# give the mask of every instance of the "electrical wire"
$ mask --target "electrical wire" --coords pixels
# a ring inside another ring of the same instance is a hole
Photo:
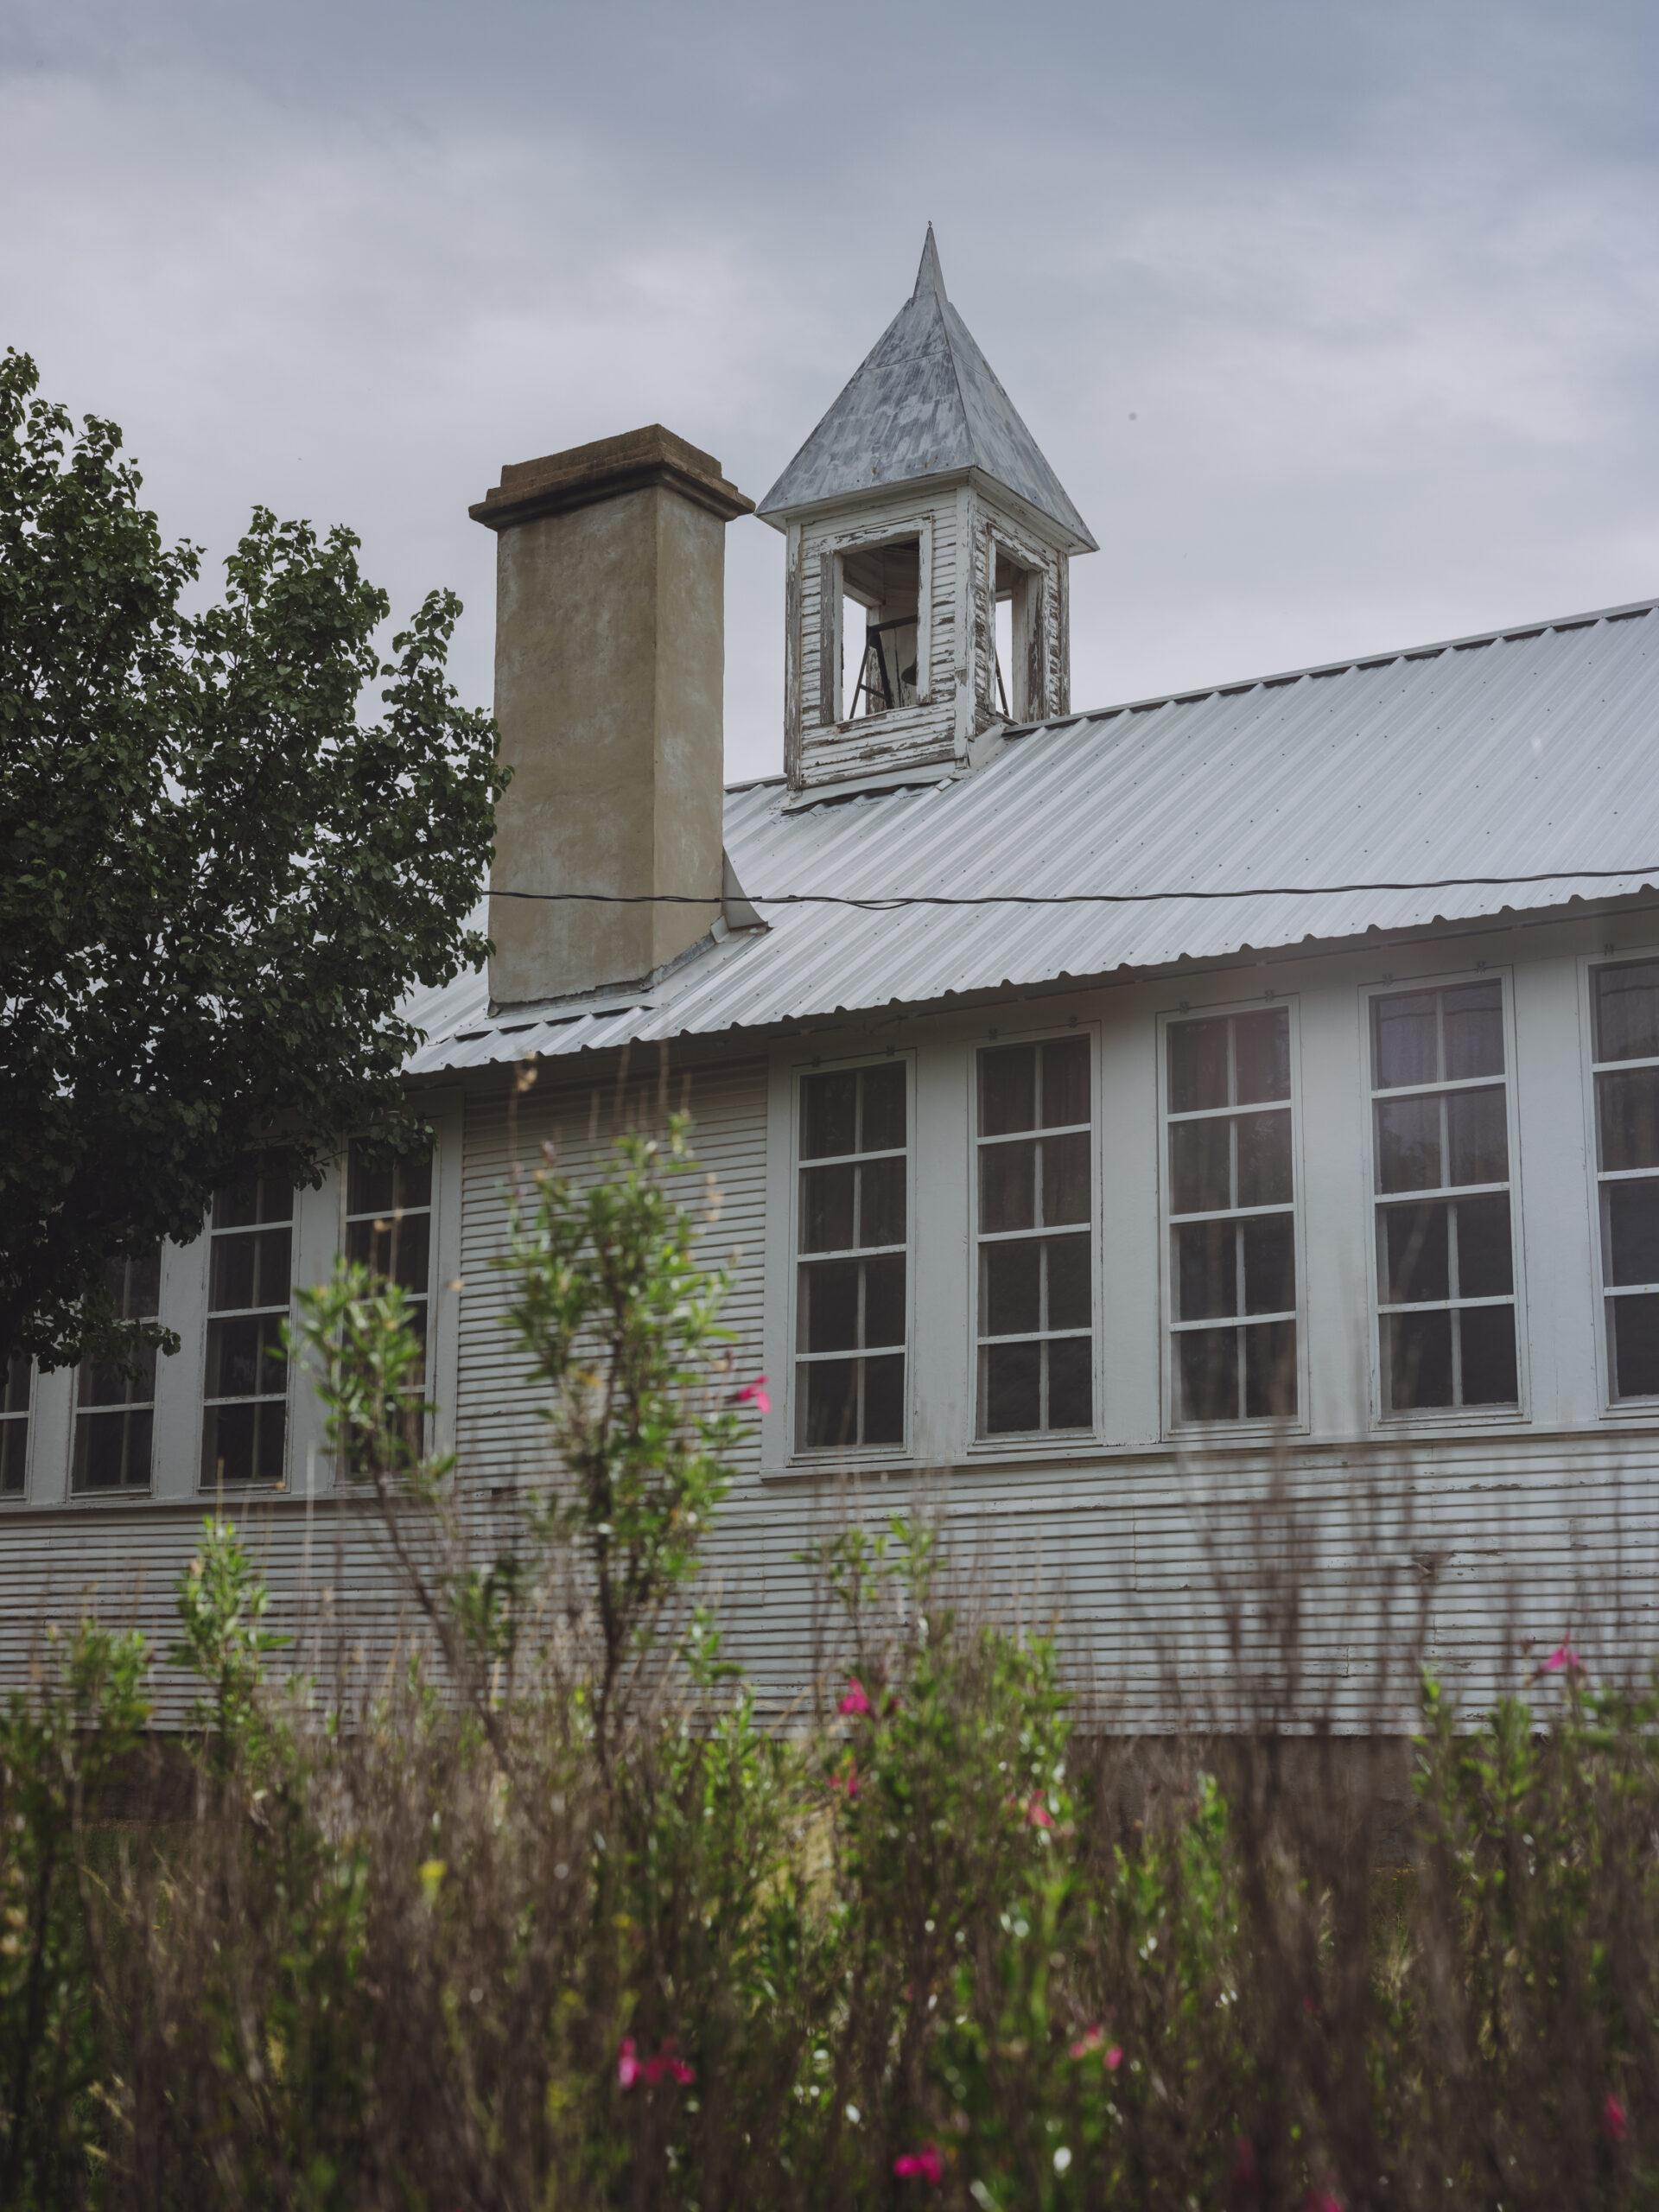
[[[1318,897],[1368,893],[1517,887],[1563,880],[1603,880],[1637,877],[1659,881],[1659,863],[1614,868],[1560,868],[1530,874],[1356,882],[1309,886],[1251,886],[1236,889],[1180,889],[1039,894],[1026,893],[852,895],[804,893],[771,894],[746,891],[741,895],[751,906],[818,906],[885,912],[912,907],[951,908],[1110,906],[1200,900],[1234,900],[1268,897]],[[534,901],[619,905],[666,904],[706,906],[721,903],[720,894],[646,893],[643,894],[491,889],[490,897]]]

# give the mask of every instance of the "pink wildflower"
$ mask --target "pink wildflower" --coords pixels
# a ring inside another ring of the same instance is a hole
[[[1609,2091],[1603,2106],[1600,2125],[1603,2134],[1612,2142],[1623,2142],[1626,2138],[1628,2124],[1625,2109],[1619,2099]]]
[[[1039,1789],[1033,1796],[1025,1808],[1024,1817],[1027,1824],[1041,1828],[1052,1828],[1055,1826],[1052,1815],[1044,1803],[1044,1792]]]
[[[874,1707],[859,1678],[855,1676],[849,1679],[849,1688],[839,1701],[838,1711],[842,1715],[868,1715],[874,1713]]]
[[[620,2042],[618,2062],[618,2077],[620,2087],[625,2090],[630,2088],[639,2077],[643,2070],[638,2057],[635,2039],[626,2036]]]
[[[1070,2056],[1074,2061],[1082,2059],[1102,2047],[1105,2032],[1101,2025],[1095,2024],[1087,2029],[1083,2035],[1070,2045]]]
[[[857,1768],[850,1764],[846,1776],[836,1775],[830,1777],[830,1788],[838,1790],[844,1789],[849,1802],[858,1797],[860,1786]]]
[[[1103,2056],[1103,2065],[1108,2071],[1116,2071],[1121,2066],[1123,2057],[1123,2051],[1121,2045],[1114,2044],[1107,2048]]]
[[[675,2056],[668,2061],[669,2069],[676,2082],[683,2086],[693,2084],[696,2079],[695,2070],[690,2064]]]
[[[896,2177],[923,2177],[935,2188],[943,2182],[944,2162],[938,2146],[930,2141],[919,2152],[899,2155],[893,2161],[893,2172]]]
[[[734,1393],[733,1402],[739,1404],[752,1402],[759,1412],[764,1414],[772,1411],[772,1402],[766,1386],[767,1376],[761,1375]]]
[[[1540,1675],[1564,1672],[1572,1677],[1586,1672],[1584,1663],[1568,1639],[1565,1641],[1541,1662],[1537,1671]]]

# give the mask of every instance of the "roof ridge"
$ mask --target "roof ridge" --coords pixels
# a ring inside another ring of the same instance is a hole
[[[1383,652],[1351,655],[1334,660],[1253,677],[1185,688],[1179,691],[1154,694],[1007,728],[1006,734],[1016,738],[1042,728],[1058,728],[1174,703],[1192,703],[1219,695],[1294,683],[1306,677],[1331,675],[1387,665],[1397,661],[1432,657],[1446,652],[1531,638],[1550,631],[1566,631],[1589,626],[1600,621],[1624,619],[1659,612],[1659,594],[1651,597],[1573,614],[1504,625],[1485,631]]]

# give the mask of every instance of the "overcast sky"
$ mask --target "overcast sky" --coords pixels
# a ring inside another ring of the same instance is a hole
[[[0,30],[0,338],[35,353],[50,395],[121,422],[165,528],[223,557],[256,504],[354,527],[399,613],[441,582],[467,602],[453,670],[469,702],[490,697],[493,540],[466,516],[503,465],[657,420],[710,450],[750,496],[762,496],[909,292],[930,218],[952,297],[1103,547],[1074,564],[1073,702],[1085,707],[1641,598],[1659,591],[1659,10],[1651,2],[1147,0],[1147,4],[591,5],[416,0],[3,0]],[[770,773],[781,764],[782,539],[753,519],[728,531],[728,773]]]

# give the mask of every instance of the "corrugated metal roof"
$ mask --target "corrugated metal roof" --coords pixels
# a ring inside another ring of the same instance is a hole
[[[762,519],[778,519],[827,500],[953,471],[977,468],[1058,524],[1072,551],[1093,550],[1096,543],[961,317],[948,300],[930,224],[913,293],[757,509]]]
[[[429,1035],[411,1073],[741,1028],[1117,972],[1632,893],[1659,880],[1659,601],[1621,609],[1103,710],[1016,735],[975,772],[936,785],[842,798],[791,811],[781,783],[735,787],[727,794],[725,842],[744,888],[772,926],[700,952],[651,992],[489,1019],[480,975],[410,1002],[409,1014]],[[867,909],[771,905],[787,893],[868,897],[1180,893],[1122,906]],[[1358,887],[1452,877],[1535,875],[1556,871],[1531,885],[1390,890]]]

